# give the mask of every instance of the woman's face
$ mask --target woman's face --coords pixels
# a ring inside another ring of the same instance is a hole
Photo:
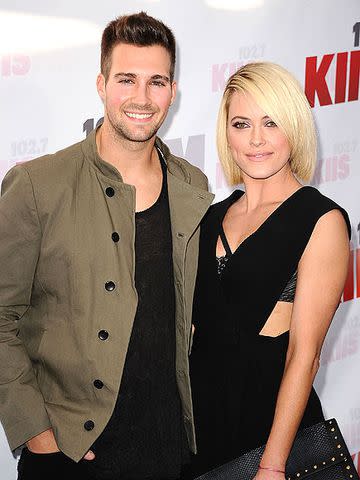
[[[290,153],[290,145],[285,135],[270,117],[260,108],[251,95],[234,92],[230,100],[228,115],[227,134],[228,143],[234,160],[241,170],[244,180],[248,177],[255,179],[267,179],[281,172],[286,172],[290,171],[289,159]]]

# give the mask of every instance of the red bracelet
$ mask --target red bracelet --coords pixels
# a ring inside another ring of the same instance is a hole
[[[285,474],[285,472],[286,471],[277,469],[270,467],[264,467],[260,465],[259,464],[259,469],[271,471],[273,472]]]

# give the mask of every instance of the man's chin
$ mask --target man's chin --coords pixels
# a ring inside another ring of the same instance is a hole
[[[156,135],[158,129],[152,129],[151,131],[145,132],[146,131],[138,132],[132,132],[121,129],[116,129],[117,134],[121,139],[126,140],[130,142],[140,143],[144,143],[149,141],[153,139]]]

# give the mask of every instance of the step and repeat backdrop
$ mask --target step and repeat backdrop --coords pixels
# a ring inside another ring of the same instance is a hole
[[[172,28],[178,41],[177,73],[178,95],[160,134],[175,154],[183,156],[206,172],[217,201],[228,195],[230,191],[225,182],[218,161],[215,144],[215,129],[217,112],[223,88],[228,77],[240,66],[250,61],[267,60],[281,64],[294,73],[303,86],[313,110],[319,135],[318,165],[312,184],[346,208],[352,223],[351,257],[348,277],[342,301],[325,342],[316,387],[324,406],[326,416],[337,418],[358,469],[360,465],[360,254],[360,110],[359,93],[360,53],[360,0],[212,0],[132,0],[92,2],[63,0],[44,2],[40,0],[0,0],[0,180],[13,165],[57,150],[85,138],[102,117],[102,105],[97,95],[95,81],[99,66],[101,32],[106,24],[116,16],[142,10],[162,20]],[[0,426],[0,476],[2,480],[16,480],[16,455],[10,451],[3,431]]]

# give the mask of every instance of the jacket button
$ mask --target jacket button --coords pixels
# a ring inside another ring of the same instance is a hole
[[[107,187],[105,191],[106,195],[109,197],[113,197],[115,194],[115,192],[113,188],[111,187]]]
[[[100,340],[104,340],[103,341],[108,339],[109,335],[109,333],[105,330],[101,330],[98,332],[98,336]]]
[[[93,383],[95,387],[95,388],[100,389],[102,389],[104,385],[102,381],[98,379],[96,379],[96,381],[95,379]]]
[[[119,241],[120,237],[118,233],[117,232],[113,232],[111,236],[113,241],[115,242],[115,243]]]
[[[87,420],[84,424],[84,429],[88,431],[94,430],[93,429],[95,425],[93,421],[91,420]]]
[[[105,283],[105,289],[108,291],[112,291],[114,290],[116,286],[114,282],[113,281],[109,281]]]

